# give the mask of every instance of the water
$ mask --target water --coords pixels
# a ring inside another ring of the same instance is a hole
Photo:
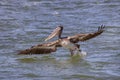
[[[120,78],[120,22],[120,0],[82,0],[52,0],[46,1],[48,0],[0,0],[0,79],[3,80],[119,80]],[[80,42],[82,50],[87,52],[89,54],[85,58],[81,59],[80,57],[70,57],[69,51],[62,48],[59,49],[55,52],[49,55],[27,55],[23,56],[17,55],[19,51],[30,47],[37,44],[43,43],[45,38],[49,35],[54,28],[59,25],[63,25],[64,27],[63,36],[73,35],[79,33],[83,33],[96,31],[98,26],[102,24],[106,25],[106,30],[103,34],[98,37],[85,42]]]

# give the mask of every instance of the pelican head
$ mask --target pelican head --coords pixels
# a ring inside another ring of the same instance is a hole
[[[61,38],[62,30],[63,30],[63,26],[59,25],[61,26],[59,26],[55,29],[54,30],[45,40],[45,41],[49,40],[54,37],[57,36],[58,36],[59,40]]]

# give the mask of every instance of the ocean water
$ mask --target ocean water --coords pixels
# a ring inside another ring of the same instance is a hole
[[[83,0],[0,0],[0,80],[119,80],[120,78],[120,23],[120,0]],[[51,32],[55,28],[59,25],[64,25],[63,36],[67,36],[74,35],[80,33],[88,33],[96,31],[98,27],[102,24],[106,26],[104,33],[97,37],[88,41],[84,42],[79,42],[83,51],[87,52],[87,56],[83,58],[78,57],[80,56],[71,57],[69,51],[63,48],[59,48],[55,53],[44,55],[16,55],[19,51],[44,42],[44,40]]]

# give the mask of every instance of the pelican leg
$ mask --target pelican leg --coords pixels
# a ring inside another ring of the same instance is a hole
[[[71,48],[70,50],[71,56],[75,55],[74,54],[73,50]]]
[[[75,44],[75,46],[73,48],[69,49],[71,54],[72,57],[74,55],[74,51],[81,52],[80,47],[80,45],[79,44]]]
[[[76,50],[77,50],[77,54],[82,57],[86,56],[87,54],[87,53],[81,50],[80,47],[77,47]],[[77,43],[77,45],[78,45],[78,44]]]
[[[80,45],[79,44],[75,44],[75,45],[71,50],[70,48],[71,56],[75,55],[74,54],[74,52],[78,51],[76,52],[79,53],[81,52]]]
[[[80,52],[81,52],[80,45],[79,44],[75,44],[76,46],[76,50]]]

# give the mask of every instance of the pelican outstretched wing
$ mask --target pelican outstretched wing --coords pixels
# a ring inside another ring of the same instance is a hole
[[[18,53],[19,54],[47,54],[53,52],[57,51],[56,50],[56,47],[52,47],[54,46],[50,47],[36,47],[28,49],[23,50]]]
[[[18,54],[47,54],[53,52],[55,52],[57,49],[57,47],[61,47],[59,44],[59,40],[54,41],[50,42],[37,45],[33,46],[30,48],[20,51]]]
[[[69,36],[68,38],[71,42],[76,43],[80,41],[85,41],[95,37],[101,34],[102,33],[103,33],[105,26],[101,25],[102,26],[98,27],[98,31],[92,33],[78,34],[73,36]]]
[[[63,28],[62,26],[58,26],[46,39],[44,40],[46,41],[58,35],[59,39],[61,36],[61,35]]]

